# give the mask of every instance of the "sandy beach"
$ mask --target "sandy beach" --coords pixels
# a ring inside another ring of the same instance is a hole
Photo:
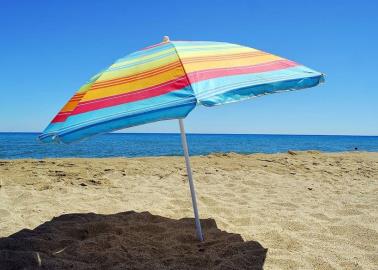
[[[0,269],[9,269],[41,267],[47,269],[195,269],[378,269],[378,153],[353,152],[347,153],[323,153],[309,151],[278,154],[262,154],[242,155],[231,153],[191,157],[201,219],[204,227],[205,243],[196,242],[192,208],[183,157],[125,158],[18,160],[0,160],[0,238]]]

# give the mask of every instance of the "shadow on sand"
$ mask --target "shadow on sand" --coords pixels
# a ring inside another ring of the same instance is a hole
[[[59,216],[39,226],[33,230],[24,229],[8,237],[0,238],[0,269],[145,269],[262,269],[265,260],[267,249],[263,248],[258,242],[252,241],[245,242],[240,235],[226,232],[217,228],[216,222],[212,219],[201,219],[205,237],[205,241],[201,243],[195,239],[194,219],[185,218],[177,220],[151,214],[147,212],[138,213],[131,211],[108,215],[101,215],[92,213],[80,214],[68,214]]]

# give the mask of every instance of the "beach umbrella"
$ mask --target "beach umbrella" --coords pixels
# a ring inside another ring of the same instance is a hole
[[[297,63],[275,55],[245,46],[222,42],[192,41],[171,41],[165,36],[162,42],[132,53],[118,60],[109,67],[93,77],[79,89],[59,112],[39,137],[42,142],[71,143],[94,135],[113,131],[133,126],[169,119],[178,119],[191,194],[198,239],[202,241],[203,237],[199,218],[186,138],[183,120],[197,105],[214,106],[279,92],[297,90],[315,86],[324,80],[323,74]]]

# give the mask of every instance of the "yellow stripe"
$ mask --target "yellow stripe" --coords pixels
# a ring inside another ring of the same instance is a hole
[[[105,72],[95,81],[98,82],[105,81],[132,75],[138,73],[147,71],[151,69],[156,68],[160,66],[166,65],[178,60],[176,53],[163,58],[142,64],[133,67]],[[234,53],[253,52],[258,50],[239,46],[238,48],[232,47],[214,51],[206,51],[184,52],[179,52],[180,58],[184,59],[188,57],[213,56],[220,55],[225,55]],[[142,59],[147,60],[165,53],[168,51],[172,51],[174,49],[170,49],[162,52],[157,53],[153,54],[130,61],[125,61],[113,64],[110,68],[117,67],[139,61]],[[209,47],[209,45],[205,46],[185,46],[190,48],[205,47]],[[215,47],[224,46],[224,45],[213,46]]]
[[[240,66],[244,66],[261,64],[273,61],[282,59],[283,58],[273,55],[268,54],[270,55],[264,55],[260,56],[237,59],[236,59],[224,61],[225,60],[219,61],[209,61],[193,63],[184,64],[184,67],[187,73],[191,72],[210,69],[221,68],[230,68]]]
[[[110,72],[106,72],[99,77],[96,81],[97,82],[105,81],[109,80],[133,75],[137,73],[145,72],[158,67],[169,64],[173,62],[178,61],[177,55],[172,55],[155,61],[142,64],[128,68],[118,70],[114,70]]]
[[[87,92],[81,101],[83,102],[111,96],[121,94],[128,93],[149,87],[163,83],[185,75],[181,66],[167,72],[161,73],[160,74],[136,81],[114,86],[106,87],[107,88],[94,89]]]
[[[172,52],[176,51],[175,50],[174,48],[170,48],[168,49],[151,54],[142,57],[138,57],[130,60],[126,57],[123,61],[112,64],[110,68],[114,68],[119,67],[121,66],[135,63],[148,60],[152,58],[156,57]]]
[[[248,48],[244,48],[240,47],[241,48],[229,48],[220,50],[216,50],[212,51],[213,50],[207,51],[182,51],[178,50],[179,55],[181,59],[189,58],[192,57],[211,56],[223,55],[240,53],[253,52],[257,52],[258,50]]]
[[[119,70],[109,71],[111,72],[106,72],[97,79],[97,82],[123,77],[132,75],[136,73],[144,72],[157,67],[171,63],[178,60],[176,55],[175,54],[150,62],[143,64],[137,66],[137,69],[133,67]],[[256,52],[257,50],[244,47],[238,48],[230,48],[214,51],[179,52],[180,59],[184,59],[190,57],[213,56],[220,55],[224,55],[236,53],[251,52]],[[113,65],[113,67],[117,65]]]
[[[251,48],[230,44],[220,44],[218,45],[204,45],[190,46],[180,47],[178,44],[177,49],[178,51],[188,49],[212,48],[213,48],[217,51],[212,51],[212,55],[213,53],[216,54],[219,52],[231,50],[253,51],[255,51],[256,50]],[[122,61],[115,63],[110,67],[113,68],[125,65],[147,60],[166,54],[170,52],[174,52],[175,50],[174,48],[171,48],[151,54],[141,57],[136,58],[128,61],[127,56],[124,61]],[[199,51],[191,52],[187,52],[183,51],[182,54],[196,55],[200,55],[199,56],[203,53],[207,53],[211,52],[211,51],[207,52]],[[224,48],[216,49],[220,47],[226,47]]]
[[[88,83],[86,84],[81,87],[76,93],[76,94],[80,93],[84,93],[88,91],[93,83],[94,83],[94,81],[90,83]]]

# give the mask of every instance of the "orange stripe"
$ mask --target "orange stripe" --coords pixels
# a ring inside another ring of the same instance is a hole
[[[76,93],[78,94],[74,94],[74,95],[64,106],[60,111],[58,114],[59,115],[61,113],[67,113],[73,111],[74,109],[80,101],[84,95],[86,93]]]
[[[118,85],[129,82],[150,77],[151,76],[173,69],[179,66],[181,64],[178,62],[174,62],[164,66],[148,71],[139,73],[131,76],[114,79],[100,82],[97,82],[93,84],[90,90],[92,90]],[[192,57],[193,58],[182,59],[184,63],[191,63],[207,61],[218,61],[225,60],[238,59],[246,57],[257,56],[265,55],[266,53],[260,51],[254,52],[232,54],[220,56]]]
[[[74,97],[76,98],[71,98],[70,101],[74,101],[79,100],[83,97]]]
[[[61,112],[68,112],[73,111],[79,102],[81,100],[78,100],[74,101],[70,101],[67,103],[66,104],[61,110]]]
[[[87,101],[120,94],[133,92],[143,88],[151,87],[171,80],[180,76],[184,76],[184,72],[181,65],[174,69],[166,72],[162,73],[146,78],[134,81],[124,84],[106,87],[106,88],[90,90],[86,94],[80,102]]]
[[[159,67],[148,71],[146,71],[129,76],[100,82],[96,82],[90,87],[89,91],[91,91],[103,88],[120,85],[131,82],[139,80],[148,78],[171,70],[176,68],[180,66],[180,63],[177,61],[164,66]],[[259,51],[253,52],[232,54],[217,56],[194,57],[190,58],[182,59],[184,64],[212,61],[232,60],[241,59],[247,57],[252,57],[264,55],[269,55],[269,54]]]
[[[157,70],[152,70],[146,73],[147,72],[139,73],[138,75],[134,75],[129,77],[121,78],[123,79],[112,83],[107,82],[100,85],[97,84],[95,87],[93,84],[89,91],[95,90],[108,87],[119,85],[139,80],[144,79],[155,76],[159,74],[165,73],[165,72],[173,70],[181,66],[178,62],[176,64],[168,67],[156,69]]]
[[[173,68],[177,67],[180,63],[178,61],[169,64],[152,70],[139,73],[131,76],[113,79],[100,82],[97,82],[92,85],[91,90],[102,88],[110,86],[117,85],[145,78],[158,74]],[[236,59],[249,56],[257,56],[267,54],[259,51],[257,52],[251,52],[245,53],[231,54],[220,56],[215,56],[195,57],[184,59],[183,60],[184,63],[191,63],[207,61],[216,61],[225,60]]]
[[[106,85],[107,85],[114,82],[122,81],[131,79],[135,77],[151,74],[162,70],[163,71],[168,68],[172,68],[175,67],[180,64],[178,61],[176,61],[169,64],[147,71],[140,72],[132,75],[118,78],[104,81],[99,82],[95,82],[92,86],[92,88],[95,88],[99,86]]]

